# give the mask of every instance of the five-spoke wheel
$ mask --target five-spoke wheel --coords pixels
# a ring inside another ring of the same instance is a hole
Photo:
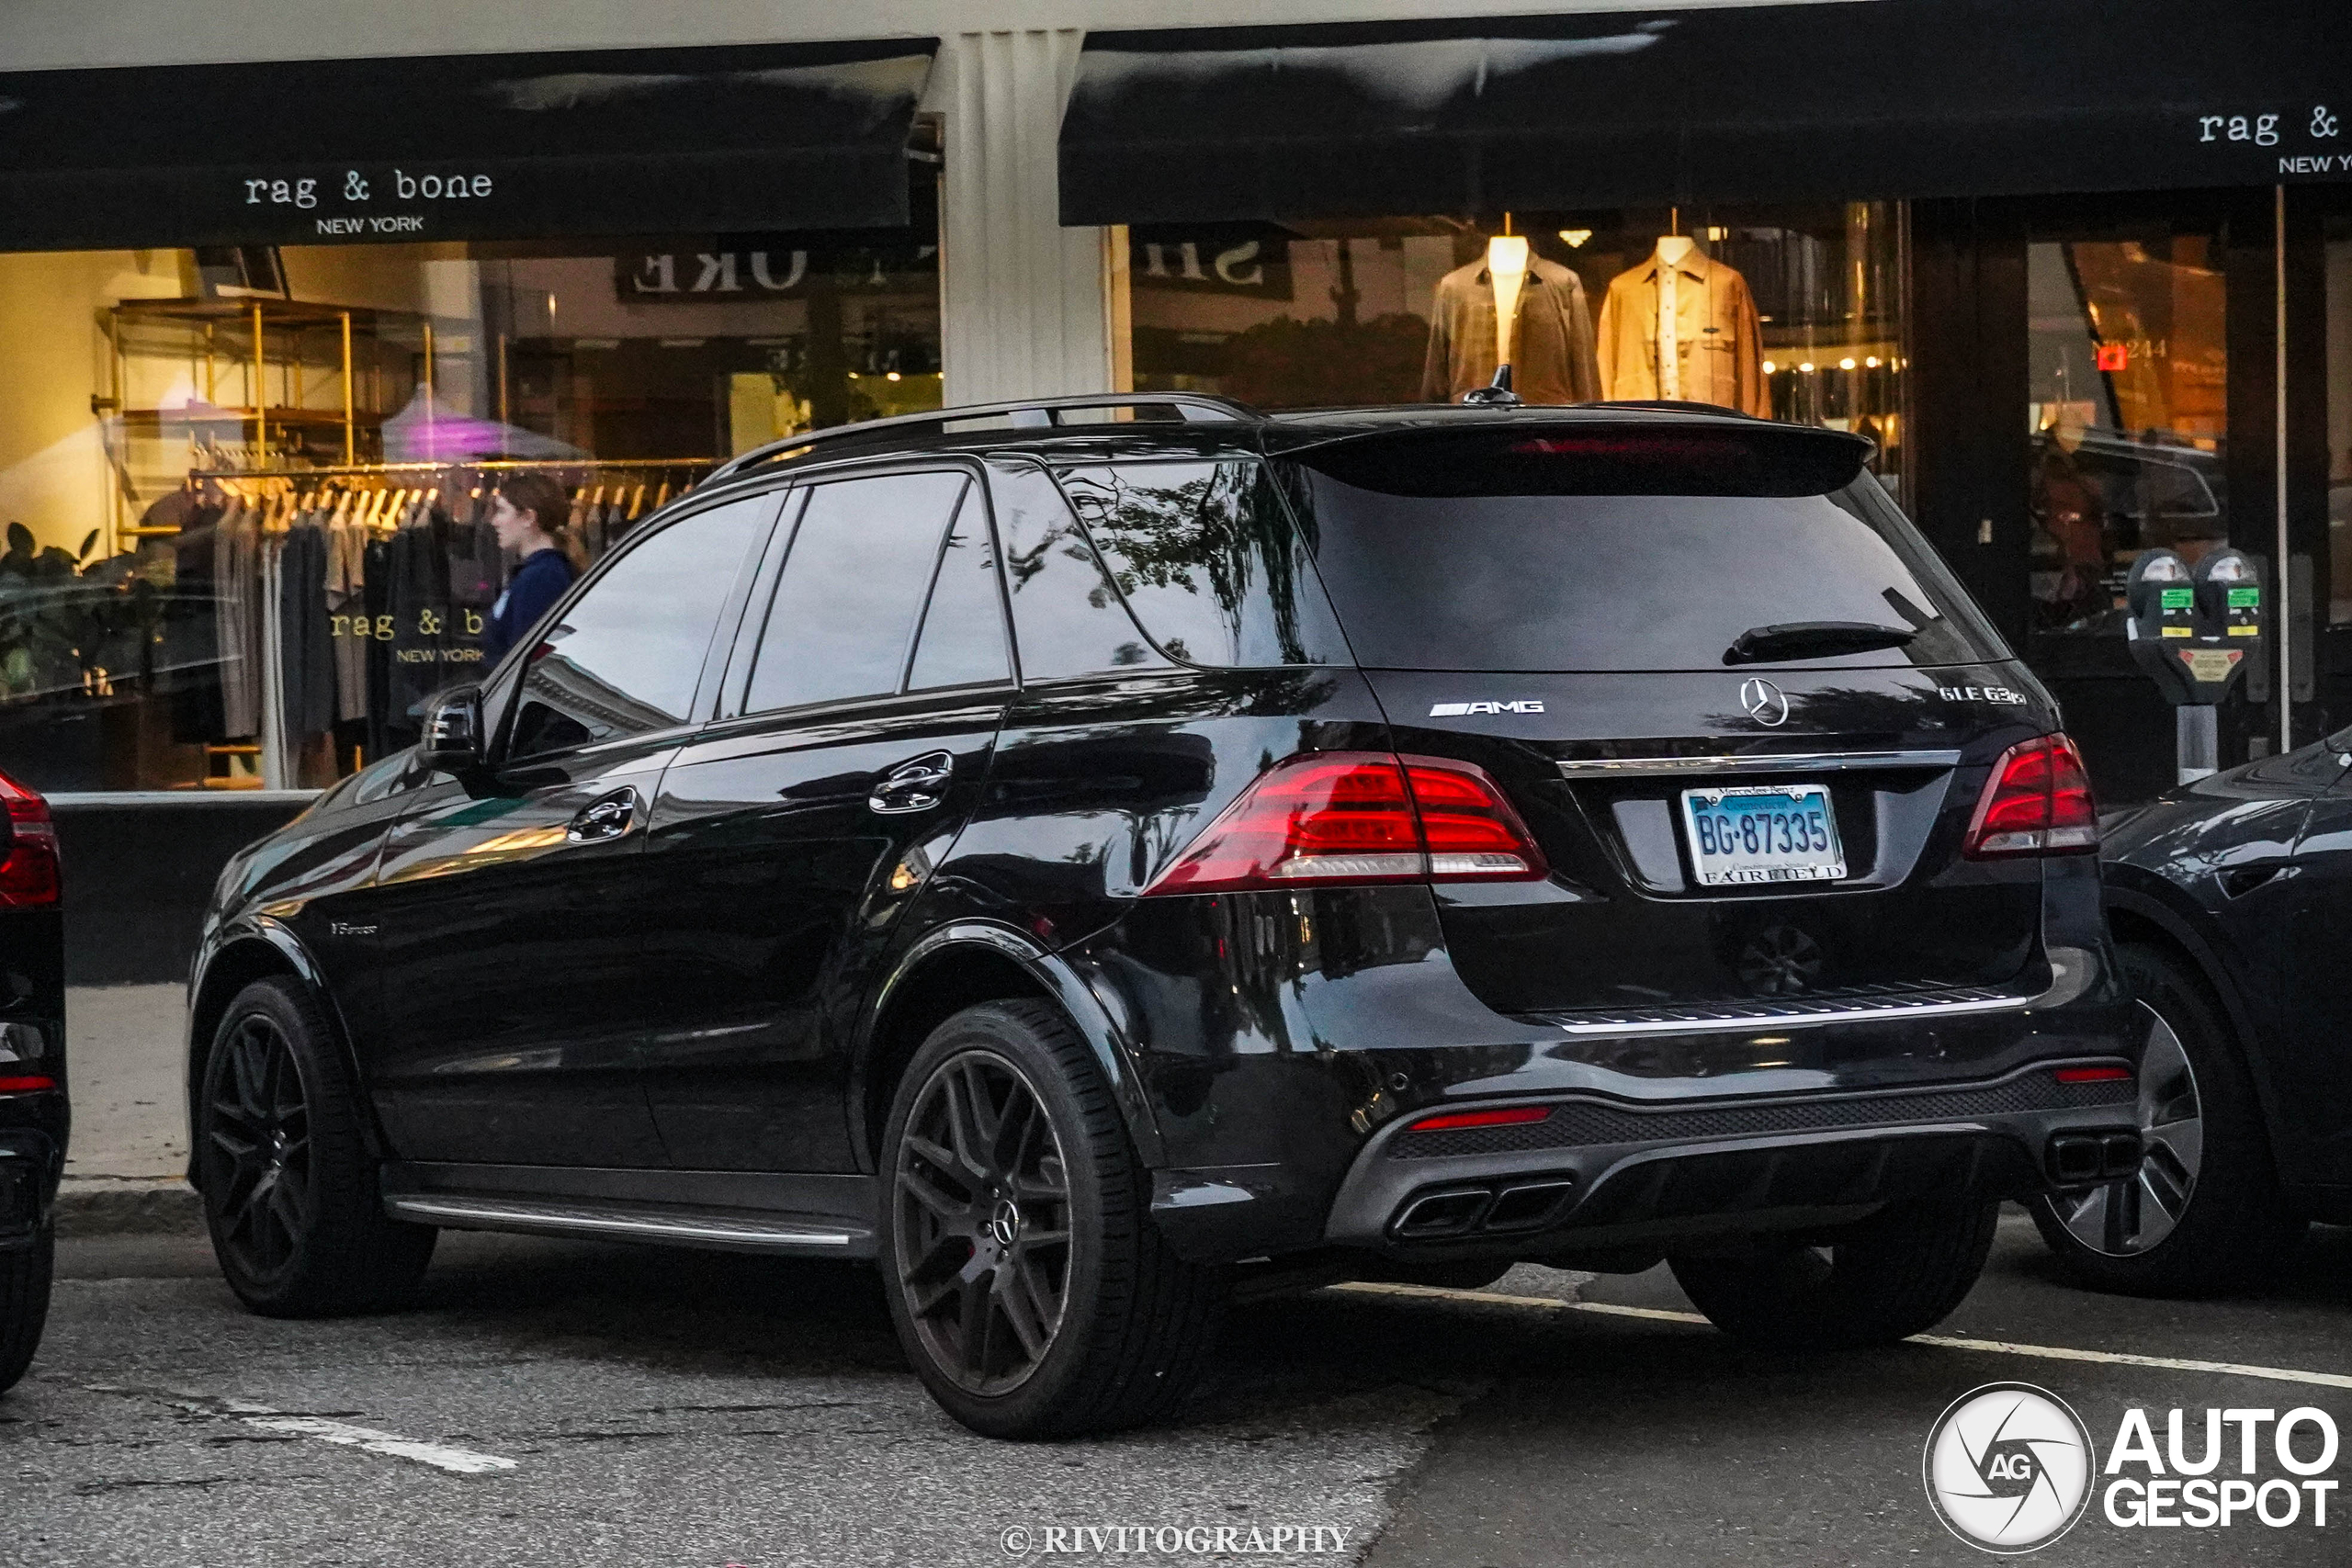
[[[956,1012],[935,1028],[898,1076],[877,1160],[886,1183],[879,1213],[884,1280],[895,1327],[917,1374],[949,1414],[984,1435],[1016,1438],[1062,1437],[1133,1426],[1168,1415],[1187,1396],[1223,1314],[1228,1271],[1180,1259],[1161,1237],[1149,1212],[1150,1188],[1097,1055],[1057,1008],[1041,998],[990,1002]]]
[[[300,1067],[277,1021],[261,1012],[242,1016],[219,1043],[205,1094],[206,1152],[210,1163],[207,1184],[224,1219],[219,1244],[235,1250],[247,1268],[266,1276],[291,1261],[302,1229],[310,1188],[310,1120]]]
[[[1000,1394],[1028,1378],[1046,1354],[1063,1321],[1070,1274],[1070,1197],[1060,1142],[1034,1086],[1015,1064],[985,1048],[960,1051],[934,1067],[920,1089],[898,1149],[892,1199],[896,1206],[894,1260],[914,1325],[937,1361],[965,1388],[978,1394]]]
[[[250,1309],[274,1316],[310,1316],[369,1309],[394,1303],[413,1285],[429,1260],[436,1232],[390,1219],[383,1211],[377,1161],[362,1133],[362,1110],[349,1070],[315,997],[290,977],[254,981],[232,998],[211,1037],[194,1102],[195,1176],[222,1274]]]

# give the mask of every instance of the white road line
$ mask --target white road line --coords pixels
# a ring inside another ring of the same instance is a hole
[[[307,1437],[381,1455],[415,1461],[458,1474],[477,1475],[515,1470],[516,1460],[405,1438],[400,1435],[321,1417],[290,1416],[267,1405],[242,1399],[157,1388],[96,1383],[84,1386],[90,1392],[153,1400],[191,1414],[234,1417],[252,1427],[290,1436]]]
[[[1909,1342],[1953,1349],[2024,1358],[2199,1372],[2352,1389],[2352,1374],[2124,1353],[1924,1334],[1912,1337]],[[1467,1301],[1489,1305],[1577,1312],[1706,1326],[1709,1321],[1700,1314],[1601,1303],[1575,1302],[1402,1283],[1359,1281],[1334,1285],[1333,1290],[1442,1300]]]
[[[355,1447],[369,1452],[413,1461],[459,1474],[473,1475],[514,1470],[517,1461],[404,1438],[394,1434],[317,1417],[245,1417],[246,1424],[265,1430],[315,1438],[333,1444]]]

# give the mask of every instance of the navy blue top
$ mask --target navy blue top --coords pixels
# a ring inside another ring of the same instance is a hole
[[[522,562],[493,605],[484,645],[486,661],[493,663],[531,631],[551,609],[577,576],[570,561],[560,549],[551,547],[534,552]]]

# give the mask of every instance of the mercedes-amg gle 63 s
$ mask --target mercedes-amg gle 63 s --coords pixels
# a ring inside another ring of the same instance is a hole
[[[1097,1431],[1169,1413],[1203,1365],[1231,1290],[1363,1278],[1478,1284],[1519,1260],[1634,1270],[1664,1259],[1713,1322],[1756,1342],[1826,1348],[1908,1337],[1952,1310],[1983,1266],[1999,1200],[2096,1185],[2136,1166],[2135,1029],[2104,931],[2090,792],[2052,705],[1868,473],[1862,439],[1692,410],[1427,408],[1272,417],[1205,397],[1154,395],[953,411],[803,436],[738,459],[627,536],[485,680],[435,699],[416,749],[371,764],[225,869],[191,982],[193,1165],[228,1280],[257,1312],[321,1314],[396,1301],[446,1227],[512,1229],[872,1261],[913,1369],[963,1423],[1005,1437]]]

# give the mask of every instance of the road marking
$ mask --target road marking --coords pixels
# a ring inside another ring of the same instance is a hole
[[[381,1455],[411,1461],[461,1475],[479,1475],[515,1470],[515,1460],[421,1440],[324,1417],[288,1415],[271,1406],[246,1400],[157,1388],[88,1383],[86,1391],[156,1401],[190,1414],[235,1418],[250,1427],[290,1436],[307,1437]]]
[[[1910,1337],[1910,1343],[1995,1355],[2206,1373],[2352,1389],[2352,1374],[2085,1349],[1926,1334]],[[1331,1286],[1333,1290],[1431,1299],[1465,1301],[1492,1305],[1566,1311],[1707,1326],[1710,1320],[1695,1313],[1601,1303],[1576,1302],[1403,1283],[1356,1281]]]
[[[244,1416],[245,1424],[266,1430],[315,1438],[332,1444],[354,1447],[378,1454],[409,1460],[460,1474],[476,1475],[516,1469],[515,1460],[403,1438],[391,1433],[317,1417],[266,1417]]]

